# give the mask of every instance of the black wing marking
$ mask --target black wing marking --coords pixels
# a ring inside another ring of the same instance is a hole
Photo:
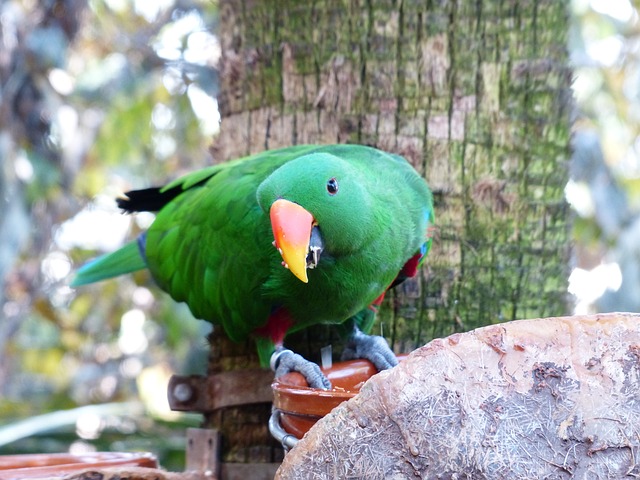
[[[180,184],[168,189],[164,187],[154,187],[126,192],[123,197],[116,199],[118,207],[128,213],[149,211],[147,212],[157,212],[179,195],[187,190]],[[189,189],[200,186],[207,182],[210,176],[201,181],[190,186]]]

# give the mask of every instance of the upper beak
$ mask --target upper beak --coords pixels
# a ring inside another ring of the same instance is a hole
[[[314,223],[314,218],[308,211],[298,204],[282,199],[277,199],[270,208],[270,218],[275,241],[275,245],[284,260],[283,264],[299,279],[308,284],[307,270],[307,255],[309,248],[311,233]]]

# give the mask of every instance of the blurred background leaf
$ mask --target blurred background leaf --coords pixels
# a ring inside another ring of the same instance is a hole
[[[162,465],[177,470],[184,468],[185,427],[199,424],[199,417],[170,413],[166,399],[166,384],[171,373],[203,373],[206,366],[208,324],[194,320],[184,305],[176,305],[159,292],[145,273],[74,291],[67,286],[73,269],[99,253],[117,248],[124,240],[149,224],[153,215],[125,216],[118,212],[113,199],[127,189],[147,187],[210,163],[206,152],[219,123],[216,100],[219,43],[214,35],[218,6],[210,1],[53,0],[39,3],[8,0],[0,4],[0,59],[1,125],[0,150],[0,310],[0,453],[105,450],[149,450],[160,455]]]
[[[575,295],[577,313],[604,311],[640,311],[640,305],[640,71],[640,28],[638,5],[627,0],[572,0],[573,15],[569,46],[574,69],[574,93],[577,105],[571,177],[566,190],[567,198],[576,212],[574,227],[574,269],[570,278],[569,291]]]

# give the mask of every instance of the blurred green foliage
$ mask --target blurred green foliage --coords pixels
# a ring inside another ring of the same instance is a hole
[[[574,131],[571,179],[567,187],[567,197],[577,214],[574,223],[574,270],[570,279],[570,292],[576,295],[576,311],[582,313],[598,311],[640,311],[640,20],[637,2],[626,0],[572,0],[573,15],[569,46],[574,70],[574,92],[577,108]]]
[[[0,33],[6,60],[0,64],[1,122],[13,128],[0,135],[0,156],[5,160],[0,175],[0,246],[0,317],[0,453],[100,450],[153,451],[167,468],[183,468],[185,427],[199,424],[199,417],[170,413],[166,400],[166,384],[171,373],[202,373],[206,367],[208,324],[194,320],[184,305],[177,305],[156,289],[148,275],[141,274],[74,291],[67,286],[74,268],[140,231],[152,216],[126,217],[118,213],[113,197],[131,188],[146,187],[208,164],[207,150],[218,123],[216,104],[218,41],[211,33],[217,20],[217,4],[206,0],[149,2],[141,1],[92,0],[88,3],[71,1],[35,2],[10,1],[0,4]],[[24,430],[22,419],[37,418],[47,412],[66,412],[57,428],[50,430],[51,417],[42,417],[41,430]],[[95,406],[93,424],[73,415],[89,404]],[[132,401],[139,407],[113,414],[113,405],[129,406]]]

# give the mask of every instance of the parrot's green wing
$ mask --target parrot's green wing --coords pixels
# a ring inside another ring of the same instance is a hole
[[[256,201],[256,191],[261,182],[282,164],[318,147],[312,146],[298,146],[274,151],[270,151],[189,174],[159,190],[156,195],[171,198],[159,211],[153,224],[146,233],[145,250],[147,265],[157,283],[176,300],[186,302],[196,317],[222,325],[231,339],[241,341],[265,322],[270,313],[268,303],[261,301],[261,286],[270,272],[270,258],[278,255],[271,243],[273,237],[268,215],[263,212]],[[129,209],[136,209],[134,205],[128,205]]]

